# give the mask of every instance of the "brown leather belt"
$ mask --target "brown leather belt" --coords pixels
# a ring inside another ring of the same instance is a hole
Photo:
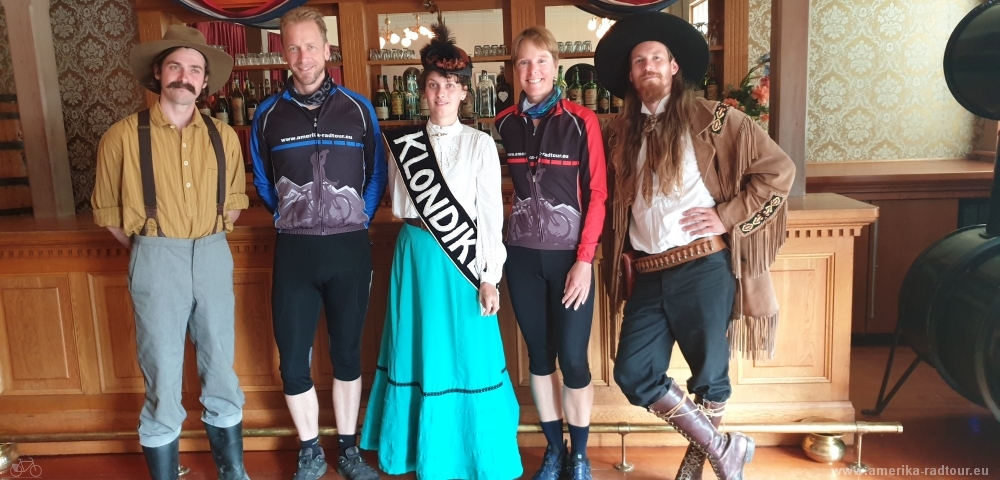
[[[686,245],[669,249],[661,253],[634,259],[633,263],[635,270],[639,273],[655,272],[669,268],[721,251],[727,247],[720,234],[698,239]]]
[[[403,218],[404,222],[410,225],[424,230],[429,231],[428,227],[424,223],[421,219],[417,218]]]

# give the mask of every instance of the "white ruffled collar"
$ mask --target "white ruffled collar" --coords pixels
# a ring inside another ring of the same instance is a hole
[[[456,118],[455,122],[451,125],[445,126],[439,126],[428,120],[427,127],[428,134],[432,136],[442,136],[456,134],[462,130],[463,124]]]

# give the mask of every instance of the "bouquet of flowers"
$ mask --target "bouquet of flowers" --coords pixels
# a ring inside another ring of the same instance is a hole
[[[728,85],[726,97],[722,102],[738,109],[765,126],[769,119],[769,110],[768,106],[770,81],[769,74],[769,53],[761,57],[742,80],[738,88]]]

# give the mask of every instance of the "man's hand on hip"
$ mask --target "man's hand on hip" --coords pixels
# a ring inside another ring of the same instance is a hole
[[[716,208],[697,207],[686,210],[682,213],[682,217],[679,222],[683,231],[693,235],[727,234],[727,232],[720,218]]]

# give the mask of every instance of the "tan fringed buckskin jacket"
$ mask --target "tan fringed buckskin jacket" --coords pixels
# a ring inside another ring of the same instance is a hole
[[[724,237],[732,255],[733,273],[738,282],[731,322],[727,334],[733,354],[741,351],[744,358],[772,358],[774,353],[778,314],[777,300],[768,270],[785,240],[787,208],[786,200],[794,179],[795,165],[773,140],[747,115],[722,103],[697,99],[696,110],[692,115],[692,141],[702,179],[717,204],[717,211],[728,233]],[[611,312],[618,315],[623,304],[621,281],[621,255],[628,246],[628,231],[631,208],[616,193],[619,189],[615,167],[622,164],[623,150],[612,123],[606,131],[608,163],[608,205],[603,246],[603,268],[605,285],[610,295]]]

